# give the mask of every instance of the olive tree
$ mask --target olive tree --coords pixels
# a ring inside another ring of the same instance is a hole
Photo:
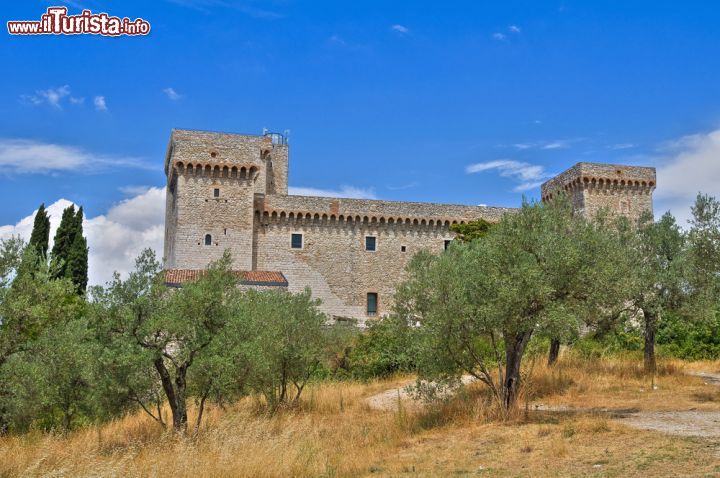
[[[319,301],[312,299],[308,288],[303,293],[295,294],[280,291],[276,292],[266,292],[248,291],[243,298],[239,311],[251,325],[253,339],[248,345],[248,355],[250,366],[248,377],[250,387],[255,391],[262,394],[271,408],[276,409],[282,405],[297,403],[306,385],[325,357],[326,327],[327,317],[318,310]]]
[[[394,313],[418,325],[421,349],[418,365],[420,377],[439,383],[457,379],[462,374],[468,374],[487,384],[505,409],[512,407],[517,399],[523,355],[533,334],[541,333],[550,335],[577,330],[582,319],[620,297],[618,293],[624,271],[620,242],[609,229],[573,214],[570,202],[561,198],[550,204],[524,203],[517,213],[505,215],[481,240],[452,244],[446,252],[438,256],[425,253],[416,256],[410,264],[408,280],[399,287]]]
[[[183,432],[187,429],[188,415],[189,372],[203,355],[213,350],[210,346],[222,333],[229,320],[233,317],[239,293],[236,279],[230,270],[231,258],[227,251],[221,260],[211,264],[202,277],[175,290],[164,285],[160,267],[152,251],[147,250],[137,259],[135,271],[124,282],[117,276],[107,289],[93,290],[98,329],[112,354],[112,369],[120,372],[120,382],[126,386],[125,393],[139,403],[146,412],[162,423],[162,416],[154,414],[145,402],[153,397],[153,382],[147,380],[148,376],[154,377],[171,409],[173,429]],[[143,385],[140,390],[133,387],[138,384]]]
[[[650,374],[656,371],[655,338],[659,323],[671,312],[680,312],[687,293],[687,272],[686,263],[687,254],[685,233],[678,227],[673,216],[667,211],[657,223],[653,221],[652,215],[648,214],[641,216],[635,236],[634,245],[630,250],[630,257],[634,265],[632,293],[630,299],[642,321],[644,338],[644,370]]]

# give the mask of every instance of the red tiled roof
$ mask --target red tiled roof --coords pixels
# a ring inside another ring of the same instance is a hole
[[[241,284],[248,285],[283,286],[287,286],[288,284],[286,279],[282,273],[278,271],[231,271],[239,280]],[[198,280],[206,271],[202,270],[176,269],[164,270],[165,276],[165,283],[171,285],[178,285],[187,282]]]

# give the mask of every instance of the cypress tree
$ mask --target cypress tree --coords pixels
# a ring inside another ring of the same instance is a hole
[[[59,278],[65,277],[70,279],[76,286],[79,293],[84,293],[86,289],[88,280],[88,251],[87,240],[83,236],[83,210],[82,206],[76,212],[73,204],[64,210],[60,225],[55,236],[55,240],[52,251],[52,259],[54,270],[54,277]]]
[[[71,246],[67,260],[66,276],[70,278],[77,288],[78,293],[82,294],[86,290],[88,279],[88,251],[87,242],[81,233],[77,233]]]
[[[74,238],[69,250],[67,259],[66,276],[70,278],[77,287],[79,293],[85,293],[88,280],[88,251],[87,240],[83,236],[83,209],[81,206],[75,215],[74,228]]]
[[[42,203],[35,216],[33,228],[29,242],[29,246],[34,248],[37,252],[40,258],[46,258],[49,246],[50,220],[46,210]]]
[[[55,234],[53,247],[51,253],[53,272],[53,276],[56,278],[66,277],[67,261],[70,249],[74,241],[75,234],[77,229],[75,225],[76,221],[74,205],[70,205],[63,212],[60,224]]]

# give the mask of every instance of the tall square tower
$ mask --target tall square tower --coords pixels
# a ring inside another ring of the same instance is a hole
[[[252,270],[253,260],[254,197],[267,194],[287,194],[288,147],[282,135],[268,135],[256,136],[176,129],[172,131],[165,161],[165,171],[167,176],[165,246],[164,255],[166,269],[205,269],[210,261],[218,260],[227,248],[232,252],[234,270]]]
[[[590,218],[602,209],[626,216],[635,224],[644,212],[653,212],[652,194],[656,186],[656,168],[581,162],[541,185],[541,196],[543,201],[550,200],[560,192],[567,195],[576,211]]]

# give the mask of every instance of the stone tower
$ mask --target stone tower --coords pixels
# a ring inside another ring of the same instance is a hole
[[[267,193],[286,195],[288,186],[288,147],[284,137],[277,134],[254,136],[174,129],[172,132],[165,159],[165,170],[167,178],[165,242],[164,255],[166,269],[205,269],[209,262],[220,259],[225,249],[229,249],[233,258],[233,269],[249,271],[253,269],[254,202],[256,197],[261,198]]]
[[[634,224],[644,212],[653,212],[652,195],[656,185],[656,168],[581,162],[543,184],[541,188],[542,201],[550,200],[560,192],[566,193],[576,210],[590,218],[603,208],[627,216]]]

